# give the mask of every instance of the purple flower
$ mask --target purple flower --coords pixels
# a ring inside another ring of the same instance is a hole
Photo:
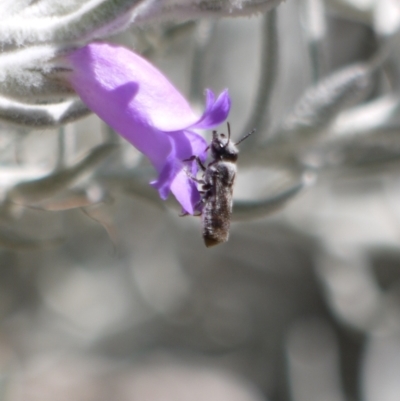
[[[178,91],[155,67],[138,55],[123,47],[105,43],[94,43],[74,51],[66,56],[71,69],[67,77],[72,86],[89,108],[140,151],[148,157],[159,174],[157,180],[151,183],[159,192],[161,198],[165,200],[171,190],[186,213],[193,214],[200,197],[197,187],[184,168],[189,162],[182,162],[194,155],[205,161],[207,142],[193,130],[214,128],[226,119],[230,109],[230,98],[226,89],[216,100],[211,90],[206,90],[206,108],[202,117],[196,116],[187,101]],[[189,167],[192,175],[197,173],[197,163],[193,161]]]

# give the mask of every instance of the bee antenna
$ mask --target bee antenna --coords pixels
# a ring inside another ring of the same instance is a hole
[[[231,123],[227,122],[228,134],[228,138],[226,144],[225,143],[224,148],[226,148],[230,142],[231,135],[230,124]]]
[[[237,142],[236,141],[235,146],[239,144],[249,137],[251,135],[256,132],[256,129],[254,129],[246,135]]]

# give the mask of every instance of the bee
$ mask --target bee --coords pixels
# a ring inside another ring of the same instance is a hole
[[[236,164],[239,152],[236,146],[255,132],[255,129],[234,144],[231,140],[231,135],[230,124],[227,122],[228,134],[227,138],[224,133],[219,133],[213,130],[211,143],[206,150],[210,149],[212,160],[206,167],[197,157],[192,157],[191,160],[195,159],[203,173],[203,178],[195,181],[201,184],[200,192],[202,196],[200,202],[199,209],[201,210],[202,228],[203,237],[206,247],[211,247],[227,241],[229,237],[229,233],[233,202],[233,191],[237,170]]]

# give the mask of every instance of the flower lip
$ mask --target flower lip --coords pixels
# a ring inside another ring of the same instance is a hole
[[[229,113],[231,105],[229,94],[226,88],[219,96],[215,102],[215,95],[210,89],[206,89],[206,108],[202,116],[194,125],[195,128],[203,129],[207,129],[212,128],[222,123],[227,117]]]
[[[185,163],[191,174],[196,174],[197,170],[196,162],[182,162],[194,155],[205,161],[207,142],[193,130],[214,128],[227,118],[230,108],[230,98],[227,90],[223,91],[216,100],[211,90],[206,90],[206,109],[200,118],[195,114],[187,101],[162,73],[140,56],[123,47],[104,43],[93,43],[69,53],[66,57],[72,68],[67,77],[72,86],[89,108],[140,151],[146,155],[159,173],[158,179],[151,184],[158,189],[161,198],[165,199],[171,190],[187,213],[193,214],[200,197],[196,185],[185,170]]]

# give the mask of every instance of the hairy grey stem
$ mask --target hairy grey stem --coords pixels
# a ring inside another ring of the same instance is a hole
[[[323,0],[304,0],[302,5],[304,17],[302,26],[306,36],[312,75],[312,81],[315,83],[319,81],[326,71],[326,65],[327,59],[324,47],[326,34],[326,21]]]
[[[277,11],[275,9],[264,16],[263,29],[263,46],[261,58],[261,70],[259,84],[253,111],[246,125],[245,132],[249,132],[255,128],[260,134],[250,136],[241,146],[242,149],[247,149],[252,147],[255,143],[260,141],[261,133],[267,129],[270,113],[270,104],[274,88],[274,84],[276,80],[278,65],[278,43],[277,20]]]
[[[302,191],[308,187],[314,182],[315,178],[314,174],[308,173],[304,173],[300,180],[296,183],[277,194],[261,200],[243,201],[234,200],[234,204],[232,217],[232,221],[247,220],[263,217],[277,211],[286,205],[287,202],[293,199]]]
[[[121,31],[130,23],[131,17],[128,12],[140,4],[144,0],[105,0],[101,2],[90,1],[86,3],[79,9],[73,13],[55,19],[41,18],[37,18],[32,27],[26,26],[21,26],[21,21],[16,18],[11,18],[2,23],[0,27],[0,47],[20,46],[35,43],[78,41],[82,42]]]
[[[160,209],[164,209],[168,206],[175,209],[179,208],[179,206],[175,200],[170,196],[165,201],[161,200],[156,190],[149,185],[149,181],[154,180],[154,169],[143,167],[138,167],[132,170],[117,174],[113,172],[103,170],[98,173],[96,177],[102,186],[111,192],[118,191],[122,191],[127,194],[149,202]]]
[[[311,65],[312,81],[315,83],[319,81],[324,74],[326,70],[326,56],[324,53],[323,44],[319,42],[315,41],[308,41],[308,49]]]
[[[56,170],[59,170],[63,168],[66,164],[66,135],[65,128],[64,126],[60,126],[58,130],[57,139],[58,144],[57,151],[58,149]]]
[[[0,120],[15,125],[33,128],[51,128],[77,120],[91,113],[91,112],[80,99],[69,100],[61,103],[46,105],[36,105],[26,104],[10,100],[0,96]]]
[[[283,0],[264,0],[250,1],[220,0],[206,0],[191,2],[192,1],[158,0],[151,0],[142,7],[135,20],[135,24],[143,25],[163,21],[175,21],[179,22],[184,21],[210,17],[230,17],[249,16],[268,11],[279,5]]]
[[[11,189],[8,194],[8,199],[14,202],[27,204],[41,201],[55,195],[55,194],[71,185],[84,174],[91,171],[95,166],[101,162],[115,150],[119,146],[115,144],[102,144],[93,149],[84,159],[72,166],[55,172],[45,177],[36,180],[19,183]]]
[[[293,110],[284,120],[281,126],[281,131],[287,134],[294,133],[297,137],[300,132],[313,132],[321,129],[327,126],[340,112],[362,100],[371,89],[374,82],[374,74],[376,71],[375,61],[372,63],[360,63],[354,64],[337,71],[320,81],[312,87],[306,90],[295,106]]]

